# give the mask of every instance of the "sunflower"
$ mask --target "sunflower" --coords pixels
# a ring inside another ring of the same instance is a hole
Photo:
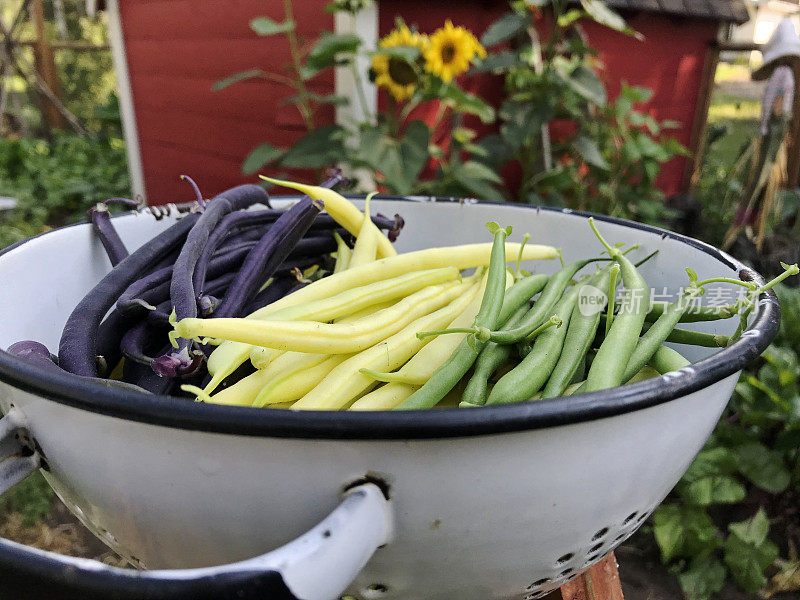
[[[376,85],[386,88],[396,100],[402,101],[410,97],[416,89],[418,82],[417,73],[412,65],[402,59],[383,54],[375,54],[372,60],[372,69]],[[406,25],[402,24],[379,41],[380,48],[405,47],[417,48],[422,54],[428,46],[428,37],[415,32],[411,32]]]
[[[425,69],[438,76],[445,82],[449,82],[456,76],[466,71],[469,67],[471,62],[476,55],[482,58],[486,58],[486,52],[474,35],[463,27],[454,27],[451,21],[447,20],[444,26],[433,33],[430,38],[430,44],[423,54],[426,62]]]

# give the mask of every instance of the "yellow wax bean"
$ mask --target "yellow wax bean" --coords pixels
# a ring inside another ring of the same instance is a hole
[[[261,178],[274,184],[289,188],[295,189],[307,195],[313,199],[324,202],[326,212],[338,223],[354,236],[358,235],[362,224],[364,215],[348,200],[332,189],[280,180],[262,176]],[[397,254],[388,238],[379,231],[377,254],[379,258],[395,256]]]
[[[358,399],[352,404],[348,410],[357,411],[386,410],[390,410],[397,406],[420,387],[401,383],[388,383]]]
[[[259,408],[276,403],[292,402],[301,398],[309,392],[323,380],[333,369],[353,356],[352,354],[340,354],[326,357],[322,362],[305,369],[297,369],[280,377],[273,378],[270,382],[261,389],[251,406]]]
[[[435,370],[447,361],[467,334],[448,334],[437,336],[408,361],[401,369],[393,373],[378,373],[370,372],[365,374],[379,381],[404,383],[417,386],[421,386],[431,378]],[[481,288],[473,300],[457,318],[449,324],[446,328],[467,328],[473,326],[476,315],[479,311],[486,282],[484,277]],[[514,283],[513,275],[508,272],[506,283],[507,288]]]
[[[198,396],[208,402],[222,404],[244,406],[251,406],[263,388],[268,385],[274,380],[299,371],[312,368],[329,358],[328,354],[313,354],[294,352],[284,352],[273,360],[268,366],[245,377],[233,385],[216,393],[210,397],[204,393]]]
[[[245,318],[255,319],[266,318],[278,311],[290,307],[295,307],[343,293],[358,287],[421,271],[444,268],[455,268],[459,271],[480,266],[488,266],[492,247],[492,243],[481,243],[447,247],[442,247],[410,252],[383,259],[322,278],[256,311]],[[522,261],[557,258],[559,252],[551,246],[533,245],[527,244],[522,253]],[[506,254],[510,263],[520,251],[520,243],[506,243]]]
[[[375,380],[362,374],[359,369],[365,368],[375,370],[391,371],[403,364],[427,343],[428,338],[419,339],[416,333],[434,328],[438,328],[452,321],[472,300],[479,288],[479,284],[473,284],[469,290],[461,294],[455,301],[432,313],[416,319],[401,331],[378,344],[356,355],[340,364],[312,390],[293,405],[292,410],[337,410],[343,407],[376,384]]]
[[[354,246],[351,259],[348,268],[352,268],[375,261],[378,248],[379,237],[383,235],[382,233],[373,222],[369,214],[369,202],[371,198],[375,193],[368,195],[365,202],[364,215],[363,221]]]
[[[280,356],[285,353],[284,351],[258,346],[251,347],[250,355],[250,359],[252,366],[259,370],[265,369],[276,359]]]
[[[362,286],[418,271],[452,266],[459,270],[488,265],[492,247],[491,242],[420,250],[382,259],[366,265],[334,274],[316,281],[249,315],[247,319],[263,319],[287,307],[293,307],[340,294],[357,286]],[[250,345],[225,342],[213,352],[208,361],[208,370],[214,376],[206,391],[212,390],[249,357]],[[526,244],[520,253],[521,245],[517,243],[506,243],[506,256],[511,260],[521,254],[521,261],[558,258],[558,250],[550,246]]]
[[[290,402],[279,403],[265,406],[265,408],[276,409],[290,409],[294,403],[294,401],[288,401]]]
[[[345,316],[335,320],[336,323],[351,323],[375,313],[386,308],[393,306],[399,301],[397,300],[391,300],[368,307],[354,313]]]
[[[268,318],[272,320],[310,320],[327,321],[348,315],[390,300],[394,301],[431,285],[455,280],[460,276],[456,267],[442,267],[404,274],[381,281],[375,281],[362,286],[356,287],[295,306],[285,306],[279,310],[262,312],[259,318]],[[208,370],[214,377],[204,390],[210,393],[250,355],[253,346],[236,342],[224,342],[213,351],[208,360]],[[259,364],[267,364],[272,357],[259,353]]]
[[[415,319],[439,309],[464,292],[472,283],[450,282],[434,286],[430,286],[403,299],[392,307],[380,311],[369,317],[348,324],[332,324],[313,321],[282,321],[248,320],[237,318],[222,318],[212,319],[184,318],[176,324],[175,329],[179,336],[189,339],[207,336],[284,350],[314,353],[342,354],[362,351],[394,334]]]
[[[333,273],[337,273],[345,270],[348,268],[351,258],[351,251],[349,247],[340,235],[336,232],[333,233],[334,237],[337,243],[336,260]]]
[[[250,354],[250,360],[253,366],[258,369],[262,369],[266,367],[278,357],[285,352],[278,350],[261,346],[252,347]],[[377,304],[366,308],[351,315],[346,316],[336,320],[335,323],[351,323],[365,317],[396,304],[396,301],[388,301],[383,303]]]

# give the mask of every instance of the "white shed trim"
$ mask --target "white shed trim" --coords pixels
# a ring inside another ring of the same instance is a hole
[[[119,99],[123,133],[126,142],[128,166],[133,194],[146,199],[144,178],[133,97],[132,92],[118,0],[106,0],[105,7],[108,19],[108,34],[114,68],[117,80],[117,92]],[[98,0],[87,0],[86,8],[89,15],[94,16],[98,9]]]

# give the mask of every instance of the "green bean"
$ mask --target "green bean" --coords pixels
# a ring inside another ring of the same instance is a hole
[[[518,365],[499,379],[488,396],[486,404],[491,405],[520,402],[530,399],[547,381],[560,356],[568,328],[569,321],[578,299],[579,285],[567,292],[559,303],[554,316],[562,322],[561,326],[549,328],[536,339],[531,350]]]
[[[738,313],[739,307],[736,303],[722,306],[711,306],[695,305],[683,313],[679,322],[684,323],[708,321],[732,318]],[[646,317],[646,321],[651,322],[655,322],[664,312],[670,303],[657,302],[652,304]]]
[[[591,217],[589,222],[595,234],[611,255],[620,265],[623,284],[627,292],[629,302],[621,304],[619,313],[614,320],[608,334],[598,350],[588,373],[586,391],[590,392],[619,386],[622,382],[628,362],[636,347],[650,303],[650,289],[631,261],[617,248],[612,248],[599,233]]]
[[[667,305],[660,316],[646,331],[640,338],[628,362],[623,379],[628,379],[644,367],[661,346],[674,332],[675,327],[691,305],[692,301],[702,293],[702,289],[694,285],[695,281],[684,292],[678,300]]]
[[[675,328],[669,334],[664,341],[681,344],[712,348],[720,348],[728,346],[732,338],[726,335],[698,332]]]
[[[434,372],[433,376],[419,389],[394,408],[394,410],[424,409],[434,407],[454,387],[474,363],[483,345],[478,339],[474,341],[475,348],[471,347],[470,338],[465,338],[448,360]],[[511,233],[511,227],[504,229],[491,221],[486,227],[494,236],[486,287],[479,311],[475,319],[475,326],[496,329],[504,300],[506,276],[505,238]]]
[[[543,398],[553,398],[563,395],[585,357],[594,339],[600,323],[603,311],[603,305],[591,306],[589,311],[579,303],[587,296],[582,293],[572,312],[561,355],[548,380],[542,395]],[[591,285],[600,290],[604,290],[608,292],[605,296],[606,301],[611,302],[616,290],[614,271],[618,271],[618,265],[615,264],[603,269],[592,277],[585,285]]]
[[[525,277],[518,280],[509,288],[506,291],[501,311],[498,319],[498,323],[504,324],[508,322],[511,317],[515,312],[544,288],[551,277],[540,274]]]
[[[539,298],[521,323],[516,328],[498,331],[482,330],[478,332],[478,336],[481,341],[490,341],[501,344],[512,344],[522,341],[546,320],[553,312],[554,307],[563,294],[565,289],[576,273],[589,264],[600,259],[584,259],[567,265],[550,277]]]
[[[619,264],[613,264],[609,272],[610,276],[608,283],[608,292],[607,296],[608,300],[608,308],[605,320],[605,335],[607,335],[613,322],[615,302],[616,298],[616,290],[618,282],[618,277],[620,269]]]
[[[691,364],[690,362],[678,352],[671,348],[661,345],[648,363],[651,366],[662,375],[669,372],[676,371]]]
[[[506,345],[488,342],[481,352],[475,364],[473,374],[466,386],[460,403],[460,407],[470,407],[481,406],[485,404],[489,378],[508,360],[513,350],[513,345]],[[528,311],[528,306],[521,306],[508,322],[507,327],[512,328],[517,326],[521,323]],[[541,327],[557,324],[554,322],[547,322]]]

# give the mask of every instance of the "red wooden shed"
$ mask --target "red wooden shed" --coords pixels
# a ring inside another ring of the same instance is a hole
[[[177,177],[183,172],[194,176],[208,195],[254,177],[241,174],[241,163],[252,148],[265,141],[284,147],[305,133],[302,121],[294,107],[280,102],[291,93],[279,84],[261,78],[237,84],[215,93],[211,84],[234,73],[255,67],[278,73],[291,60],[285,43],[259,37],[249,28],[250,19],[263,15],[283,21],[283,2],[243,0],[108,0],[100,6],[109,12],[109,35],[114,55],[135,191],[154,204],[190,199],[190,193]],[[587,22],[585,30],[605,66],[602,75],[613,98],[623,81],[655,91],[647,107],[656,118],[677,120],[682,126],[673,134],[691,149],[695,149],[704,124],[717,55],[715,44],[731,24],[744,22],[749,18],[743,0],[608,0],[645,39],[640,41]],[[405,0],[380,0],[374,8],[361,12],[355,24],[345,22],[323,11],[329,0],[305,0],[293,2],[300,35],[313,40],[321,30],[356,28],[369,45],[392,29],[396,15],[430,33],[449,19],[480,34],[508,7],[502,0],[440,0],[434,3]],[[658,184],[668,195],[682,190],[686,176],[685,160],[676,160],[665,166]],[[323,94],[349,92],[347,78],[330,70],[313,79],[313,91]],[[342,118],[332,107],[316,116],[318,126]]]

